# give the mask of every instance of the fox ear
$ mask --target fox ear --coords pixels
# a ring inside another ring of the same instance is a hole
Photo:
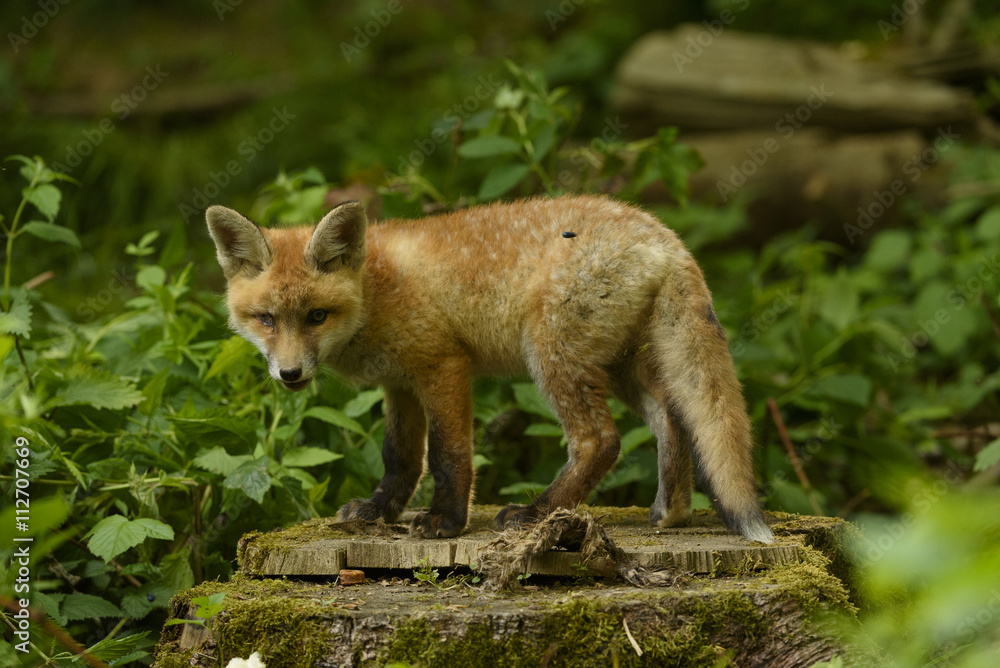
[[[365,238],[367,227],[367,219],[363,206],[357,201],[348,201],[339,205],[328,213],[317,225],[305,251],[306,264],[316,270],[327,273],[333,272],[345,267],[357,270],[361,267],[366,253]]]
[[[237,212],[222,206],[214,205],[206,210],[206,219],[210,234],[216,245],[219,262],[228,280],[244,270],[249,277],[256,276],[271,264],[272,254],[270,245],[257,225]]]

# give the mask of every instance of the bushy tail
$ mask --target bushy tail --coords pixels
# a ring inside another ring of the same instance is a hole
[[[711,298],[700,271],[691,259],[665,284],[658,297],[654,314],[652,338],[661,375],[671,403],[668,409],[672,419],[681,419],[691,436],[693,454],[702,478],[706,482],[718,513],[728,529],[751,540],[773,542],[773,535],[766,523],[757,499],[752,457],[753,444],[750,421],[725,334],[712,309]]]

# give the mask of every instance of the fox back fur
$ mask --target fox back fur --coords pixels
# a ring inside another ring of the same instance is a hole
[[[682,525],[690,516],[693,454],[725,526],[749,539],[770,542],[773,537],[758,506],[753,469],[751,427],[727,342],[700,269],[677,235],[641,209],[605,197],[579,196],[490,205],[425,219],[369,225],[362,205],[351,201],[337,206],[315,226],[266,230],[224,206],[210,206],[206,219],[228,282],[227,298],[232,328],[262,350],[272,377],[294,392],[306,388],[323,363],[355,382],[381,385],[385,391],[386,431],[383,449],[385,476],[369,499],[354,499],[339,510],[339,518],[395,521],[406,507],[427,465],[436,485],[430,508],[413,519],[410,532],[423,537],[452,537],[465,529],[474,484],[472,378],[478,374],[530,374],[559,418],[568,441],[569,461],[554,481],[530,506],[508,505],[497,517],[498,526],[530,522],[557,508],[572,508],[583,501],[616,462],[621,441],[605,399],[614,394],[648,423],[658,442],[658,492],[649,517],[658,526]]]

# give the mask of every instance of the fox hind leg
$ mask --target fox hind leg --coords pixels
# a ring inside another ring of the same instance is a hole
[[[650,523],[655,526],[664,527],[685,525],[691,517],[691,498],[693,483],[690,435],[676,416],[670,417],[663,389],[652,369],[651,359],[647,356],[641,356],[628,371],[622,370],[615,374],[615,394],[634,413],[644,420],[656,438],[657,448],[658,491],[650,510]]]
[[[498,514],[496,521],[498,528],[528,523],[543,517],[556,508],[574,508],[585,499],[615,463],[620,449],[620,437],[606,401],[608,382],[607,372],[599,368],[571,367],[567,365],[542,363],[535,379],[541,389],[547,396],[562,425],[568,441],[569,461],[551,484],[537,499],[527,506],[511,504]]]

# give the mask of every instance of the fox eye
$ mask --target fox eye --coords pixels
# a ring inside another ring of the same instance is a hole
[[[259,321],[265,326],[270,328],[274,326],[274,319],[272,314],[268,313],[263,313],[256,316]]]
[[[319,324],[325,321],[328,311],[321,309],[315,309],[310,311],[308,315],[308,322],[311,324]]]

